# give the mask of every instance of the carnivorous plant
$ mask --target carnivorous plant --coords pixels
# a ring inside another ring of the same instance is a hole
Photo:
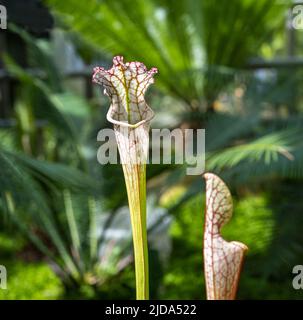
[[[205,173],[204,177],[206,181],[206,207],[205,218],[204,241],[204,268],[207,296],[207,300],[235,300],[242,265],[245,252],[249,249],[242,243],[234,241],[228,242],[222,238],[220,232],[222,227],[229,222],[232,216],[233,208],[232,197],[228,188],[222,180],[214,174],[210,173]]]
[[[94,68],[93,82],[104,86],[104,94],[110,98],[111,104],[107,116],[108,121],[113,123],[126,185],[129,205],[133,237],[136,281],[136,297],[141,300],[149,298],[149,281],[147,235],[146,224],[146,167],[148,152],[150,122],[154,115],[152,110],[145,101],[144,95],[148,87],[153,81],[153,75],[158,71],[155,67],[148,71],[143,63],[137,62],[129,62],[123,63],[123,56],[116,56],[113,60],[113,65],[111,69],[107,70],[101,67]]]

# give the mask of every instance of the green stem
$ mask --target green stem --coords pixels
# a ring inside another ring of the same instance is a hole
[[[146,164],[140,164],[136,165],[132,164],[124,164],[123,169],[125,178],[128,197],[133,237],[134,257],[135,263],[136,285],[136,294],[137,300],[149,300],[149,281],[148,258],[147,232],[146,221]]]

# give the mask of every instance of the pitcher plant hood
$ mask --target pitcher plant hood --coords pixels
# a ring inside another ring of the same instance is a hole
[[[104,94],[110,98],[111,104],[107,116],[108,121],[114,124],[125,126],[132,128],[136,127],[142,124],[149,121],[153,118],[154,114],[152,110],[145,101],[144,96],[146,91],[150,84],[154,83],[153,75],[158,72],[157,68],[152,68],[148,71],[145,65],[140,62],[129,62],[123,63],[123,56],[117,56],[113,58],[113,65],[111,69],[107,70],[101,67],[94,68],[93,81],[98,84],[102,85],[104,88]]]

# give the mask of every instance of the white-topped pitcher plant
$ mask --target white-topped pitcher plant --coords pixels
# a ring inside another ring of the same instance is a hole
[[[111,69],[107,70],[101,67],[94,68],[93,81],[104,87],[104,94],[110,98],[111,104],[107,114],[107,120],[113,124],[121,162],[122,163],[129,204],[133,239],[136,281],[136,293],[137,299],[142,300],[149,298],[149,281],[148,258],[147,233],[146,220],[146,166],[148,154],[150,120],[151,121],[155,114],[145,101],[144,96],[146,91],[150,84],[154,82],[153,75],[158,71],[155,67],[148,71],[144,64],[139,62],[123,62],[123,57],[117,55],[113,60],[113,65]]]

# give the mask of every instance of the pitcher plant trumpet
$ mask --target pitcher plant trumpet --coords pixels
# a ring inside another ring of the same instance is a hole
[[[136,281],[136,297],[140,300],[144,300],[149,298],[149,281],[148,258],[147,232],[146,221],[146,166],[148,154],[150,120],[151,121],[155,114],[145,101],[144,96],[146,91],[150,84],[154,82],[153,75],[158,71],[155,67],[148,71],[144,64],[139,62],[129,62],[123,63],[123,56],[116,56],[113,60],[113,65],[111,69],[107,70],[101,67],[95,67],[92,81],[104,87],[104,94],[110,98],[111,104],[107,114],[107,120],[113,124],[125,180],[129,205],[133,239],[135,267]]]

